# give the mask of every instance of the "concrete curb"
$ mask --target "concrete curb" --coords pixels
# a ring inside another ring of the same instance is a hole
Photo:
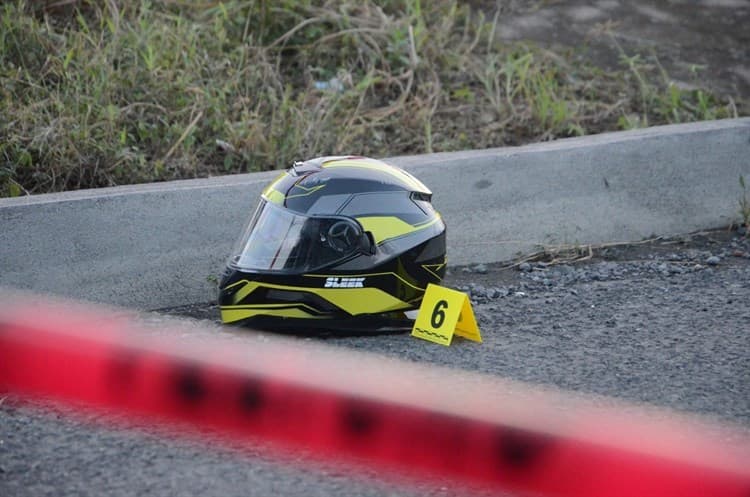
[[[639,240],[654,234],[667,235],[725,226],[738,219],[739,175],[750,177],[750,117],[598,135],[519,147],[391,158],[391,162],[411,171],[434,191],[434,203],[447,221],[449,232],[448,255],[451,264],[500,261],[537,249],[539,245],[586,244]],[[216,291],[210,277],[220,271],[232,245],[265,184],[278,173],[270,172],[72,192],[0,200],[0,285],[143,309],[151,309],[212,300]]]

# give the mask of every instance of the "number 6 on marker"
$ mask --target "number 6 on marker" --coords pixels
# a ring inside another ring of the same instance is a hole
[[[448,304],[445,300],[441,300],[436,303],[432,313],[431,324],[433,328],[440,328],[445,320],[445,314],[444,309],[448,308]]]
[[[447,346],[451,343],[454,334],[478,342],[482,341],[468,295],[464,293],[436,285],[428,284],[412,332],[413,336]]]

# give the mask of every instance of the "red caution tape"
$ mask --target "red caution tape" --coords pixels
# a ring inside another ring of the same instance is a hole
[[[732,448],[718,442],[714,428],[692,422],[680,423],[659,421],[631,410],[619,412],[590,403],[570,402],[550,392],[537,391],[502,380],[403,363],[395,360],[342,352],[308,344],[266,343],[254,340],[248,347],[205,340],[197,343],[144,337],[135,326],[96,311],[38,301],[33,306],[7,301],[0,308],[0,388],[23,394],[48,396],[154,416],[167,420],[219,429],[235,438],[267,438],[291,447],[303,447],[329,457],[350,458],[404,471],[411,475],[448,477],[507,490],[566,496],[704,495],[750,497],[750,469],[747,440],[738,434],[719,430],[734,440]]]

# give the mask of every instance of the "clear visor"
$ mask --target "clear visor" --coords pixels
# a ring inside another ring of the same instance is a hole
[[[344,259],[359,253],[371,253],[372,242],[355,219],[344,217],[326,217],[304,216],[291,212],[262,199],[245,231],[232,253],[229,264],[240,269],[268,271],[301,272],[310,271]]]

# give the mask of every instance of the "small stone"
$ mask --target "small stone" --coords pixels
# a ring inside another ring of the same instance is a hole
[[[475,287],[471,289],[471,296],[477,298],[485,298],[487,297],[487,293],[486,289],[480,286],[475,286]]]
[[[502,294],[501,290],[496,287],[494,287],[488,290],[488,296],[493,299],[499,298]]]
[[[744,251],[740,250],[735,250],[732,252],[732,256],[737,257],[745,257],[746,255],[746,253]]]
[[[706,263],[709,265],[714,266],[718,265],[720,262],[720,258],[716,256],[711,256],[706,259]]]
[[[488,271],[487,265],[483,264],[477,264],[472,268],[475,273],[482,274],[486,274]]]
[[[686,271],[685,270],[682,266],[678,265],[670,265],[669,270],[670,274],[682,274]]]
[[[531,264],[527,263],[529,262],[524,262],[520,264],[519,263],[518,269],[523,272],[531,272],[532,268]]]
[[[217,148],[227,153],[235,153],[236,151],[235,147],[230,143],[223,140],[217,139],[215,141]]]

